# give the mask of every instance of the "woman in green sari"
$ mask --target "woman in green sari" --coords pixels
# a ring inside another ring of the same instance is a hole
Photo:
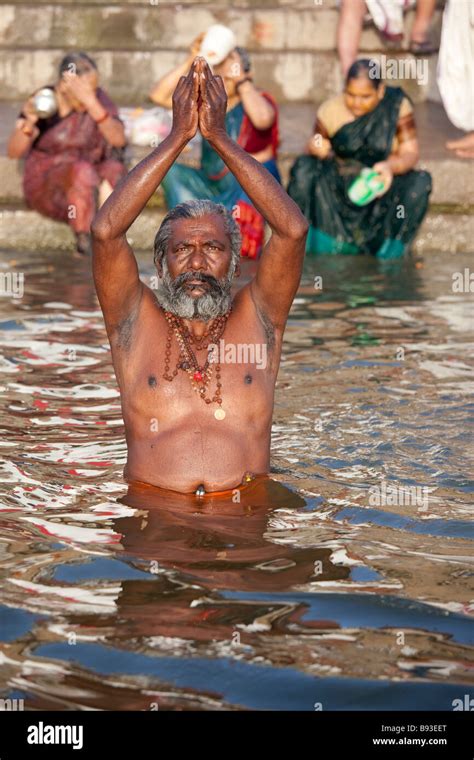
[[[288,191],[311,223],[307,241],[307,251],[313,253],[372,254],[381,259],[399,258],[408,250],[426,213],[431,189],[431,176],[427,172],[413,170],[420,158],[412,105],[401,88],[385,86],[380,80],[378,62],[364,59],[356,61],[349,70],[344,93],[323,103],[318,111],[315,133],[308,146],[309,155],[299,156],[291,170]],[[348,198],[348,189],[363,167],[372,167],[384,184],[379,196],[366,206],[357,206]]]

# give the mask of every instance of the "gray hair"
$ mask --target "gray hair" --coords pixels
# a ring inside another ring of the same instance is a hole
[[[155,264],[161,263],[167,249],[172,230],[172,222],[178,219],[198,218],[211,214],[219,215],[224,218],[225,230],[230,239],[231,247],[231,261],[228,274],[232,277],[240,260],[241,247],[242,241],[240,229],[231,212],[227,210],[223,204],[213,202],[209,200],[192,200],[178,204],[167,213],[156,235],[154,243],[154,260]]]

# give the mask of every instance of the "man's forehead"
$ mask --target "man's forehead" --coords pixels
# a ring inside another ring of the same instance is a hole
[[[227,238],[224,219],[221,215],[215,214],[209,214],[195,218],[182,218],[173,220],[171,227],[172,237],[176,238],[177,236],[197,234],[202,235],[209,235],[212,237]]]

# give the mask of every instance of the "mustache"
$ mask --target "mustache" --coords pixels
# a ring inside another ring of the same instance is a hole
[[[221,293],[222,289],[223,283],[221,282],[211,275],[207,275],[201,272],[188,272],[180,275],[173,281],[172,286],[176,293],[177,291],[183,290],[186,284],[191,281],[197,281],[207,283],[210,287],[210,293]]]

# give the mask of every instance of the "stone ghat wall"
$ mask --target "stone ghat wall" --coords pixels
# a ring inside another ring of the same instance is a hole
[[[338,14],[337,0],[244,0],[205,2],[190,0],[174,3],[151,0],[145,3],[134,0],[112,4],[97,0],[36,3],[19,1],[0,5],[0,100],[21,100],[40,86],[55,81],[57,64],[66,51],[84,49],[96,57],[104,86],[120,104],[143,104],[152,84],[182,59],[195,36],[213,23],[223,23],[235,30],[239,43],[251,51],[256,83],[269,90],[280,102],[309,101],[318,103],[340,89],[341,81],[335,45]],[[387,55],[408,60],[412,57],[406,50],[414,14],[411,10],[405,16],[405,39],[398,50],[387,50],[372,24],[363,30],[361,53]],[[404,81],[404,86],[416,102],[438,98],[435,77],[437,55],[427,57],[428,75],[427,82],[420,84],[414,79]],[[434,21],[434,37],[439,39],[443,1],[440,0]]]

